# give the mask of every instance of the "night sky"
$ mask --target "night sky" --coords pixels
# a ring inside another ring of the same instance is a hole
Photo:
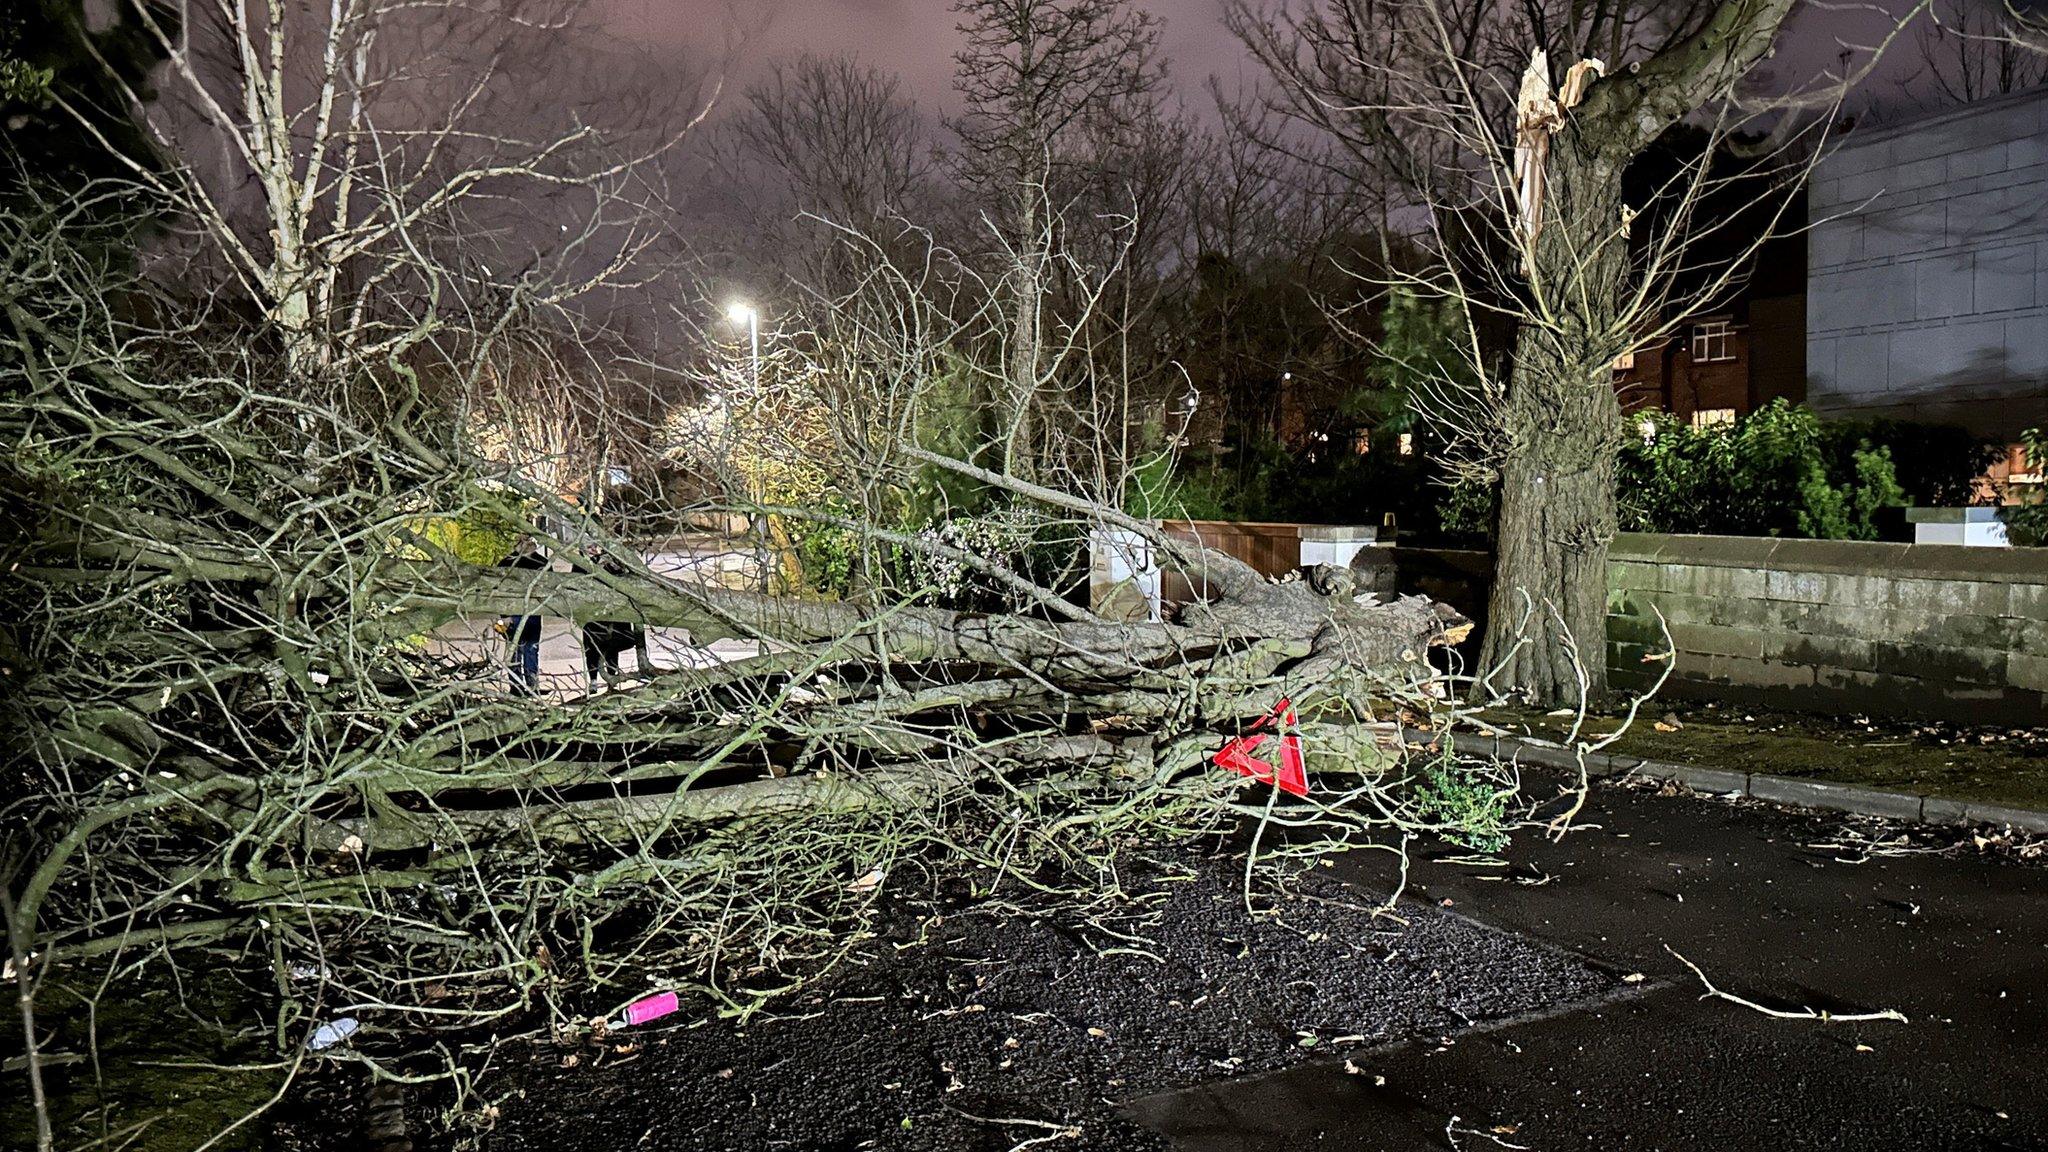
[[[743,89],[771,61],[802,53],[852,53],[864,62],[903,76],[909,94],[926,110],[952,111],[956,102],[951,86],[954,54],[960,41],[948,0],[771,0],[765,3],[740,3],[736,0],[594,0],[594,15],[614,36],[652,51],[681,50],[700,58],[717,54],[734,29],[750,29],[729,80]],[[1218,76],[1228,91],[1263,78],[1222,23],[1223,0],[1145,0],[1139,6],[1164,20],[1162,47],[1172,65],[1173,85],[1195,108],[1207,107],[1207,78]],[[1886,25],[1885,17],[1858,6],[1832,5],[1796,15],[1769,67],[1780,82],[1800,82],[1836,65],[1842,44],[1870,44]],[[1891,104],[1916,65],[1910,43],[1897,45],[1865,95]]]
[[[790,58],[806,51],[821,54],[850,52],[866,63],[903,76],[911,95],[925,108],[953,111],[953,55],[958,49],[957,19],[948,0],[775,0],[736,8],[724,0],[595,0],[598,12],[615,35],[647,46],[680,46],[694,52],[717,51],[729,29],[766,24],[748,37],[733,76],[743,87],[772,59]],[[1162,48],[1172,63],[1176,86],[1192,100],[1199,99],[1211,73],[1233,84],[1241,70],[1249,77],[1253,73],[1237,42],[1222,25],[1223,0],[1151,0],[1139,6],[1164,20]]]

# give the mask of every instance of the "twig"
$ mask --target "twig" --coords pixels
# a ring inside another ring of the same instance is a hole
[[[1701,968],[1665,944],[1663,948],[1697,975],[1707,992],[1700,998],[1719,998],[1777,1019],[1811,1019],[1828,1023],[1884,1020],[1909,1023],[1907,1016],[1893,1008],[1864,1013],[1842,1014],[1802,1007],[1796,1011],[1773,1009],[1721,990],[1713,985]]]
[[[1013,1145],[1009,1152],[1017,1152],[1021,1149],[1058,1140],[1079,1138],[1084,1132],[1079,1126],[1025,1118],[991,1118],[978,1116],[949,1105],[949,1110],[966,1119],[977,1123],[998,1126],[1021,1126],[1045,1129],[1049,1135],[1029,1139]]]
[[[1471,1128],[1460,1129],[1456,1127],[1461,1118],[1453,1114],[1446,1123],[1445,1138],[1453,1152],[1460,1152],[1456,1136],[1460,1132],[1470,1135],[1475,1135],[1489,1140],[1500,1147],[1525,1152],[1529,1146],[1512,1143],[1493,1133]]]

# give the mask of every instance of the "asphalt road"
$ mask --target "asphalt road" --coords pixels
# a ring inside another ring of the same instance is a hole
[[[1582,821],[1599,826],[1554,843],[1526,834],[1507,854],[1511,867],[1478,868],[1428,859],[1413,864],[1410,891],[1499,929],[1527,933],[1642,979],[1623,994],[1534,1019],[1348,1054],[1272,1074],[1217,1082],[1130,1102],[1124,1113],[1191,1152],[1249,1149],[1746,1149],[2048,1149],[2048,868],[1976,852],[1867,858],[1816,845],[1864,822],[1609,787],[1597,791]],[[1850,1023],[1776,1019],[1725,1001],[1700,999],[1701,983],[1664,949],[1666,944],[1699,965],[1721,989],[1782,1010],[1809,1007],[1838,1014],[1896,1007],[1910,1022]],[[1389,879],[1366,852],[1343,864],[1359,886],[1383,890]]]

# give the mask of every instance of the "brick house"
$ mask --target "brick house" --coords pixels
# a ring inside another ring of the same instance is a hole
[[[1708,311],[1683,317],[1668,337],[1645,344],[1615,367],[1615,383],[1625,412],[1657,407],[1698,423],[1729,422],[1780,397],[1799,403],[1806,398],[1806,235],[1802,232],[1773,238],[1757,253],[1756,265],[1746,283],[1728,301]]]

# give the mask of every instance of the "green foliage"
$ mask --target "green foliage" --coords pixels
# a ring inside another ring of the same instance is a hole
[[[1999,513],[2012,544],[2025,547],[2048,547],[2048,486],[2036,485],[2031,492],[2017,493],[2020,503],[2002,506]],[[2048,469],[2048,426],[2029,429],[2022,434],[2022,442],[2031,467],[2037,474]]]
[[[1666,413],[1631,415],[1617,464],[1617,499],[1622,529],[1633,531],[1876,539],[1879,509],[1904,503],[1888,449],[1860,441],[1848,451],[1845,468],[1831,448],[1825,428],[1813,412],[1780,399],[1732,424],[1696,428]]]
[[[975,388],[970,368],[956,358],[949,358],[948,367],[917,392],[918,416],[914,436],[919,446],[936,454],[962,460],[973,460],[984,440],[984,401]],[[992,490],[955,472],[932,465],[922,465],[902,495],[904,522],[924,525],[960,509],[971,513],[985,508],[993,502]]]
[[[1354,391],[1346,397],[1340,413],[1357,421],[1361,426],[1383,434],[1409,430],[1413,425],[1412,397],[1423,388],[1444,383],[1461,384],[1470,378],[1470,360],[1460,345],[1470,327],[1462,302],[1456,298],[1425,299],[1406,289],[1395,289],[1380,317],[1381,335],[1375,343],[1367,376],[1374,387]]]
[[[846,598],[857,591],[864,541],[860,534],[833,524],[805,521],[790,526],[791,536],[805,580],[812,591],[833,598]],[[855,510],[833,497],[820,510],[834,516],[851,517]]]
[[[460,511],[455,514],[423,517],[411,527],[419,538],[434,547],[450,553],[464,563],[483,566],[495,565],[510,555],[528,520],[530,510],[523,502],[507,493],[473,486],[465,491]]]
[[[1160,451],[1135,468],[1126,491],[1124,509],[1132,516],[1145,519],[1188,519],[1192,520],[1247,519],[1240,511],[1249,503],[1239,486],[1237,474],[1204,467],[1176,467],[1177,462],[1170,452]]]
[[[921,464],[898,473],[896,483],[868,487],[859,506],[833,490],[810,498],[825,516],[868,524],[901,535],[928,539],[1007,563],[1021,572],[1032,564],[1036,543],[1015,538],[1011,529],[1020,514],[999,491],[943,467]],[[836,599],[868,595],[917,595],[942,606],[965,608],[1000,607],[1010,602],[988,579],[956,561],[931,556],[916,547],[875,541],[862,532],[815,520],[801,520],[787,525],[809,591]],[[973,373],[965,363],[954,359],[918,389],[914,442],[931,453],[971,461],[984,441],[984,399],[975,390]],[[1149,484],[1160,483],[1157,468]]]
[[[1878,419],[1828,422],[1823,426],[1830,457],[1830,470],[1839,474],[1854,473],[1853,453],[1860,447],[1882,447],[1889,451],[1895,476],[1907,505],[1957,508],[1984,500],[1976,481],[2003,452],[2003,447],[1957,426]]]
[[[1028,601],[994,576],[957,557],[959,553],[987,560],[1045,588],[1061,588],[1078,583],[1084,551],[1077,527],[1047,518],[1030,506],[1007,501],[975,513],[963,512],[925,520],[907,519],[877,526],[925,542],[926,546],[876,541],[865,533],[811,520],[793,527],[792,535],[806,583],[814,593],[836,598],[864,596],[913,597],[935,606],[974,611],[1028,610]],[[868,522],[860,511],[835,501],[822,510],[850,521]]]
[[[1435,507],[1441,533],[1446,536],[1460,537],[1491,538],[1498,514],[1498,490],[1496,485],[1473,479],[1459,479],[1448,483]]]
[[[54,69],[38,66],[17,58],[0,58],[0,104],[16,104],[39,108],[47,106],[50,86],[54,78]]]
[[[1876,539],[1876,516],[1880,508],[1903,506],[1905,493],[1897,483],[1888,448],[1869,448],[1866,444],[1852,451],[1852,481],[1838,486],[1830,484],[1824,468],[1808,467],[1800,479],[1801,504],[1796,513],[1800,535],[1819,539]]]
[[[1481,769],[1461,762],[1454,753],[1449,739],[1444,740],[1442,750],[1422,766],[1411,786],[1410,800],[1418,818],[1442,825],[1441,834],[1449,841],[1483,852],[1497,851],[1507,843],[1508,804],[1515,791],[1488,777]]]

